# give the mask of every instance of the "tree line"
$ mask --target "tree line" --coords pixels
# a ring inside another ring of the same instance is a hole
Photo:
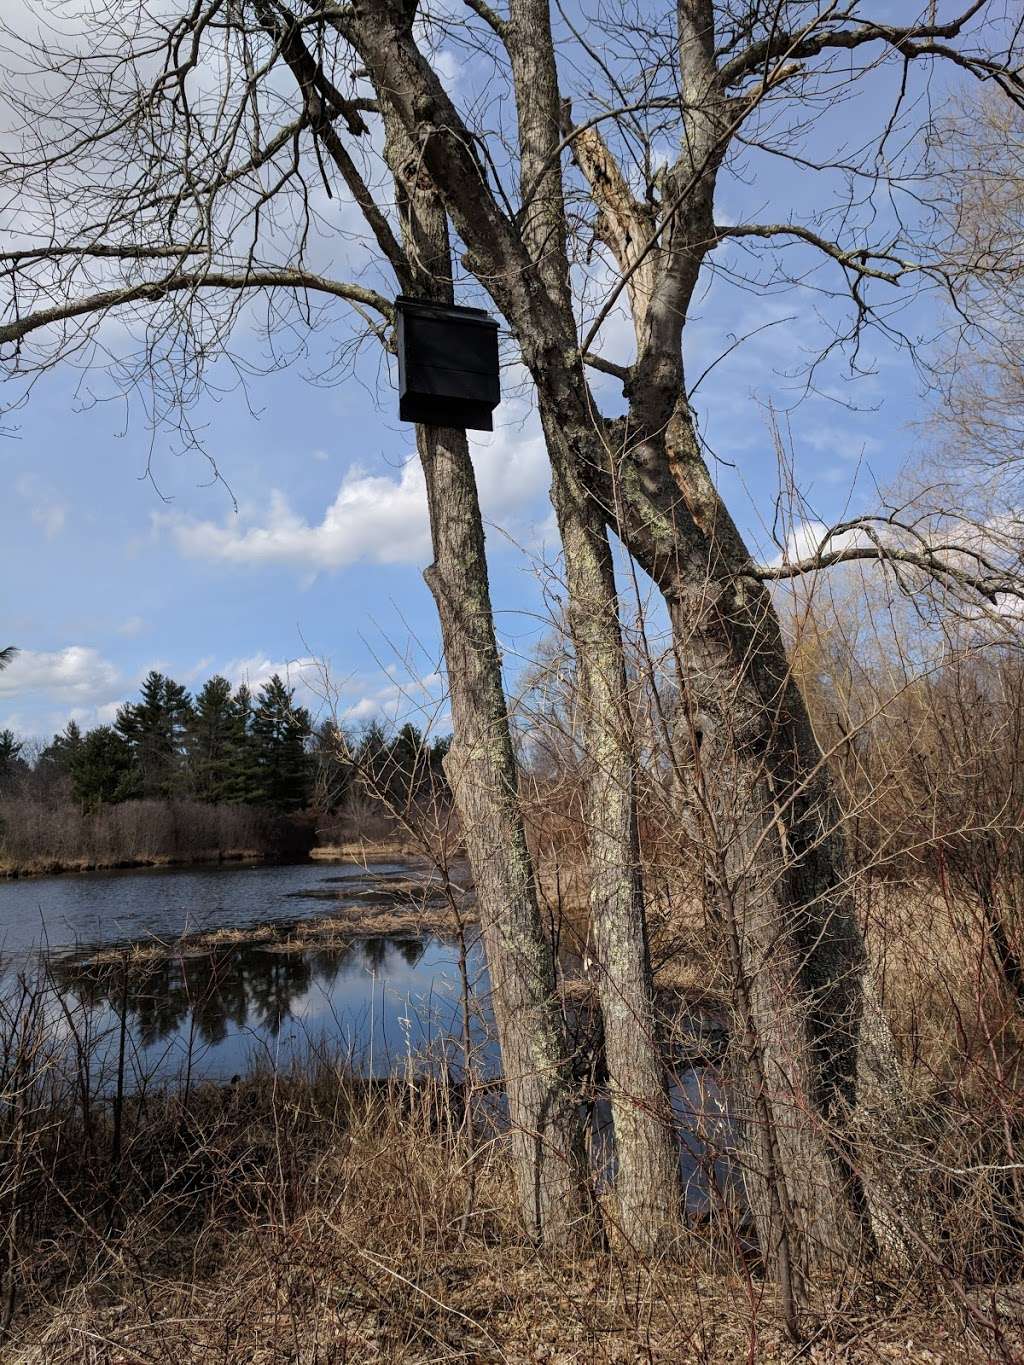
[[[153,669],[143,681],[138,699],[121,705],[113,722],[85,730],[73,719],[31,761],[24,743],[9,730],[0,731],[0,779],[5,795],[68,795],[87,812],[123,802],[180,800],[258,807],[284,816],[306,811],[319,815],[341,811],[356,793],[389,809],[401,810],[444,783],[442,760],[449,744],[445,739],[428,740],[410,723],[389,734],[378,721],[352,733],[331,719],[316,723],[307,708],[296,703],[294,690],[277,673],[255,691],[244,683],[235,688],[222,675],[211,676],[193,696],[184,685]]]

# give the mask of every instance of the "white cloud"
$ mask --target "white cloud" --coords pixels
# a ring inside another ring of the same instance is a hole
[[[296,704],[306,707],[316,718],[333,710],[334,695],[338,687],[325,660],[309,656],[288,660],[276,660],[263,653],[257,653],[247,657],[230,660],[219,669],[207,668],[204,678],[216,672],[227,678],[235,689],[244,683],[254,696],[275,674],[294,690]]]
[[[312,657],[299,658],[288,661],[276,661],[264,654],[256,654],[243,658],[229,661],[218,671],[236,687],[244,683],[254,692],[276,674],[290,686],[303,687],[306,691],[322,688],[323,662]]]
[[[533,415],[526,424],[501,425],[502,414],[508,420],[504,408],[498,410],[494,435],[472,435],[471,440],[471,454],[476,475],[482,512],[486,520],[500,525],[513,519],[546,493],[550,478],[550,470],[544,441]]]
[[[87,727],[94,724],[101,725],[112,725],[116,719],[118,711],[124,703],[124,699],[119,699],[91,708],[74,708],[67,719],[73,719],[81,725]]]
[[[67,509],[63,504],[51,503],[47,505],[34,508],[31,513],[33,522],[43,528],[46,538],[52,541],[63,529],[66,521]]]
[[[848,429],[833,423],[820,423],[800,431],[799,444],[808,446],[818,453],[825,454],[852,463],[879,453],[882,449],[881,442],[872,436],[865,434],[856,426]]]
[[[283,491],[273,490],[265,523],[245,525],[240,517],[221,524],[210,521],[194,521],[162,513],[157,522],[169,526],[180,551],[191,558],[217,559],[234,564],[283,564],[318,570],[341,568],[363,560],[375,563],[419,563],[429,557],[429,534],[422,472],[415,462],[406,463],[398,478],[370,474],[356,466],[345,474],[336,496],[318,523],[311,523],[295,513]]]
[[[435,53],[432,63],[437,74],[449,93],[453,93],[459,85],[463,68],[461,62],[455,52],[449,48],[442,48]]]
[[[794,563],[811,556],[821,550],[826,553],[850,548],[869,543],[864,533],[855,529],[832,536],[823,544],[824,539],[828,535],[829,527],[821,521],[811,519],[795,522],[787,535],[784,550],[769,561],[772,566]]]
[[[127,619],[118,626],[116,628],[118,634],[129,638],[137,636],[148,628],[148,624],[145,619],[139,616],[134,616]]]
[[[0,673],[0,696],[28,698],[36,694],[48,700],[66,702],[88,707],[108,701],[121,682],[119,671],[94,648],[80,645],[71,645],[54,652],[25,650],[19,653],[7,669]]]
[[[264,516],[252,508],[224,522],[188,519],[174,513],[158,513],[154,525],[169,529],[180,552],[189,557],[243,565],[287,565],[316,573],[363,563],[394,564],[425,564],[430,558],[430,536],[424,479],[420,465],[414,458],[403,465],[397,476],[371,473],[356,465],[343,476],[337,493],[319,521],[307,520],[293,509],[284,491],[273,490]],[[510,528],[518,515],[526,511],[545,491],[549,477],[545,447],[532,416],[526,424],[509,419],[524,406],[518,400],[498,410],[496,430],[492,436],[473,437],[471,448],[483,514],[488,521]]]
[[[343,678],[333,675],[328,661],[309,656],[286,661],[258,653],[248,657],[228,661],[219,671],[236,687],[244,682],[254,694],[275,674],[296,691],[296,703],[306,706],[316,716],[335,716],[343,726],[378,720],[387,725],[397,725],[409,720],[422,727],[430,720],[438,722],[438,708],[444,692],[444,679],[437,671],[431,671],[420,676],[394,665],[375,675],[351,675]]]
[[[356,725],[377,720],[386,725],[396,725],[409,721],[423,729],[428,726],[435,731],[442,731],[450,725],[450,716],[441,707],[445,682],[439,673],[432,672],[421,677],[395,678],[397,670],[391,667],[377,683],[350,686],[353,692],[361,692],[357,699],[339,708],[339,720],[344,725]]]

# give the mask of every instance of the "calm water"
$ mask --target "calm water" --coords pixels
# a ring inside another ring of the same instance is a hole
[[[45,945],[51,953],[75,947],[156,938],[169,941],[184,934],[323,914],[327,906],[296,898],[296,893],[319,890],[341,878],[361,879],[367,871],[362,866],[311,863],[281,866],[255,865],[94,872],[0,882],[0,955],[17,957]],[[406,863],[371,863],[369,871],[386,875],[409,872]]]
[[[283,1065],[315,1046],[348,1053],[359,1070],[381,1075],[414,1052],[430,1050],[460,1032],[458,950],[438,938],[365,937],[344,945],[293,951],[273,942],[188,948],[125,968],[98,953],[119,943],[173,942],[184,934],[268,924],[281,927],[345,908],[320,896],[345,896],[350,881],[354,903],[366,889],[366,869],[357,865],[315,864],[156,870],[80,874],[0,883],[0,942],[9,973],[43,955],[53,983],[71,1004],[87,1006],[95,1034],[112,1038],[124,1003],[131,1033],[130,1063],[136,1078],[168,1079],[182,1073],[222,1080],[242,1071],[253,1057]],[[383,880],[415,870],[402,863],[372,864],[371,873]],[[472,944],[468,967],[476,985],[483,977],[482,951]]]
[[[188,948],[126,967],[101,951],[111,945],[157,939],[169,943],[185,934],[276,923],[279,927],[344,908],[319,899],[326,893],[360,899],[367,871],[357,865],[315,864],[130,871],[0,882],[0,946],[9,974],[43,958],[53,988],[87,1029],[94,1045],[97,1086],[109,1091],[115,1079],[122,1010],[126,1021],[126,1071],[130,1089],[182,1080],[227,1080],[257,1062],[280,1069],[320,1048],[332,1058],[344,1053],[358,1072],[378,1076],[414,1065],[438,1065],[445,1057],[460,1071],[463,1060],[458,954],[455,945],[437,937],[363,937],[341,946],[315,946],[296,952],[272,941]],[[672,1092],[689,1203],[697,1209],[708,1200],[705,1137],[727,1146],[727,1121],[713,1069],[683,1064]],[[487,1004],[487,978],[480,945],[472,943],[467,961],[475,1000],[472,1034],[476,1066],[493,1075],[498,1063]],[[595,1156],[606,1166],[610,1160],[606,1106],[599,1105],[595,1117]],[[373,864],[369,871],[384,878],[410,875],[408,864]],[[717,1180],[728,1179],[722,1160],[715,1163]],[[586,1033],[585,1019],[571,1024]]]
[[[232,946],[156,960],[125,971],[120,962],[56,959],[49,962],[53,980],[67,998],[88,1007],[94,1029],[107,1037],[103,1053],[108,1075],[115,1064],[120,1010],[125,1002],[131,1040],[129,1059],[134,1083],[190,1076],[224,1080],[244,1071],[253,1062],[282,1067],[316,1049],[349,1058],[355,1071],[381,1076],[408,1064],[414,1054],[435,1059],[455,1051],[461,1066],[461,1022],[456,949],[437,938],[403,939],[379,937],[354,940],[346,946],[292,952],[269,945]],[[473,1037],[484,1065],[489,1050],[486,1026],[478,1019]],[[479,988],[484,987],[480,949],[470,952],[470,971]]]

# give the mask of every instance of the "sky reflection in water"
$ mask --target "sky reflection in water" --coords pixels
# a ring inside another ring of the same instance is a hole
[[[72,1009],[81,1006],[97,1044],[97,1085],[109,1092],[114,1086],[122,999],[126,1003],[127,1081],[130,1088],[189,1079],[226,1081],[256,1063],[280,1069],[318,1049],[333,1060],[342,1055],[361,1074],[381,1076],[410,1065],[436,1065],[445,1055],[462,1071],[460,984],[457,947],[439,938],[367,937],[339,946],[286,950],[272,943],[227,944],[134,963],[126,975],[119,958],[95,960],[96,949],[128,941],[173,940],[183,934],[322,916],[325,903],[295,896],[365,875],[364,867],[307,864],[287,867],[237,867],[98,873],[0,884],[0,941],[10,970],[25,966],[43,946],[51,979]],[[673,1093],[689,1207],[699,1210],[708,1200],[707,1154],[698,1129],[727,1146],[728,1128],[715,1072],[704,1067],[680,1070]],[[487,983],[481,948],[474,944],[468,960],[477,1006],[472,1029],[478,1067],[493,1074],[498,1061],[486,1007]],[[594,1127],[595,1161],[610,1172],[609,1116],[606,1102],[597,1106]],[[373,866],[374,873],[406,876],[410,868],[398,863]],[[730,1181],[724,1158],[713,1162],[717,1183]]]

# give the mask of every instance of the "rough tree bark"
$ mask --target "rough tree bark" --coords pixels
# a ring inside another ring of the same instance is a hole
[[[425,476],[434,560],[424,574],[440,617],[453,724],[453,742],[445,765],[460,818],[476,890],[509,1107],[519,1203],[524,1222],[533,1235],[548,1244],[589,1237],[593,1212],[582,1121],[556,989],[552,947],[543,932],[531,859],[526,840],[490,596],[481,513],[465,430],[417,425],[417,448]],[[416,296],[441,302],[453,301],[450,250],[445,213],[428,179],[421,174],[403,127],[389,119],[385,155],[394,177],[411,277],[409,287]]]
[[[584,757],[584,800],[589,880],[590,929],[617,1154],[616,1219],[620,1231],[634,1249],[649,1254],[679,1229],[682,1212],[679,1154],[653,989],[636,811],[635,751],[611,551],[599,509],[579,481],[556,467],[553,492],[566,566],[569,623],[575,656]]]
[[[616,1218],[620,1232],[634,1249],[649,1254],[678,1228],[682,1210],[679,1156],[655,1009],[637,828],[634,727],[629,698],[615,578],[604,513],[568,460],[542,402],[541,413],[553,474],[551,494],[558,522],[565,566],[570,632],[574,649],[585,765],[584,809],[588,858],[590,925],[616,1147]],[[542,285],[562,312],[572,316],[565,210],[558,153],[561,136],[561,112],[548,0],[510,0],[507,43],[516,97],[523,213],[522,234]]]
[[[708,702],[707,755],[701,766],[711,815],[726,813],[726,882],[718,903],[736,946],[733,968],[739,1020],[757,1076],[751,1075],[746,1108],[771,1127],[772,1162],[754,1151],[749,1177],[765,1252],[781,1284],[787,1255],[800,1278],[856,1260],[862,1239],[859,1202],[844,1154],[823,1131],[826,1120],[840,1125],[853,1090],[864,948],[850,907],[843,847],[828,777],[796,686],[792,684],[776,618],[741,539],[706,473],[684,398],[680,334],[703,257],[714,241],[712,206],[715,175],[730,115],[716,83],[712,5],[700,0],[679,7],[688,137],[663,191],[679,209],[659,253],[641,327],[642,343],[628,383],[629,415],[621,424],[602,423],[583,376],[574,319],[543,287],[520,237],[491,196],[458,114],[411,39],[397,32],[389,0],[362,0],[347,28],[378,88],[412,137],[468,248],[466,259],[512,324],[537,390],[555,462],[561,458],[597,499],[628,548],[665,594],[690,687]],[[780,1245],[773,1205],[786,1225],[788,1242]]]

